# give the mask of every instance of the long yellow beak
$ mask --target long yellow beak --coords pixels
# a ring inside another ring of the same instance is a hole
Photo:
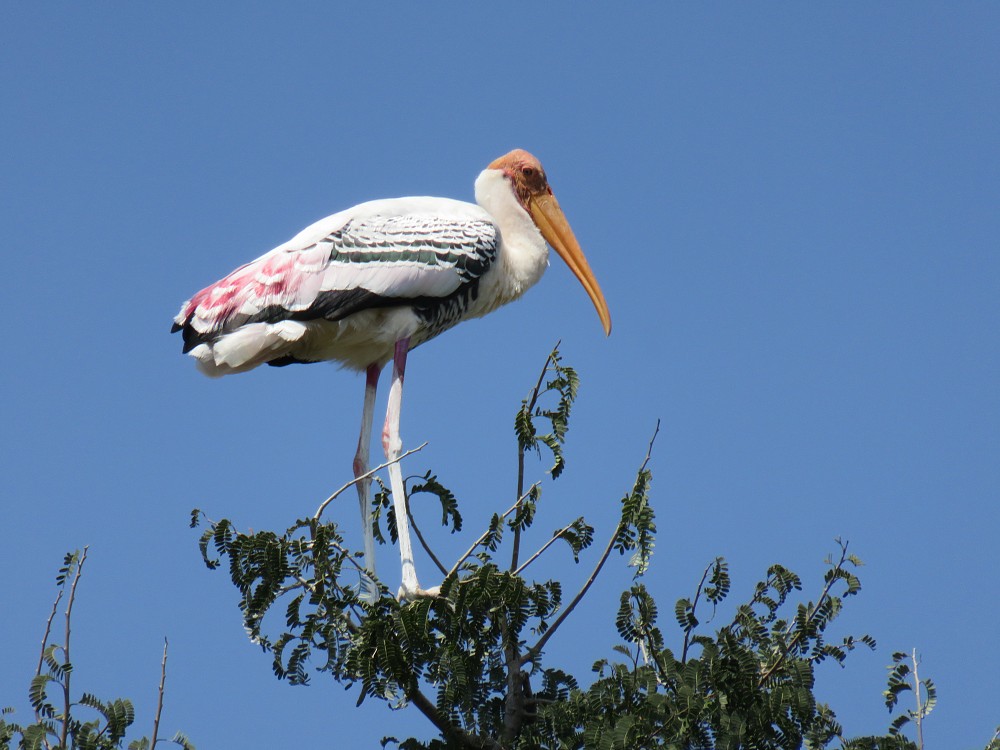
[[[555,197],[548,193],[529,196],[528,203],[530,212],[543,237],[565,262],[587,291],[598,313],[606,335],[610,335],[612,325],[609,310],[599,285]]]

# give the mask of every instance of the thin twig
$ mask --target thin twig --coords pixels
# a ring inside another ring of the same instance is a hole
[[[71,706],[70,681],[72,672],[70,654],[71,620],[72,609],[75,599],[76,588],[82,575],[82,569],[87,556],[88,548],[85,546],[78,562],[70,590],[65,616],[65,640],[63,648],[64,662],[70,669],[65,670],[63,681],[64,705],[64,713],[62,719],[62,726],[60,734],[60,743],[62,747],[68,747],[67,742],[70,723],[70,710]]]
[[[613,548],[621,527],[620,522],[615,528],[602,555],[590,575],[577,594],[552,625],[539,639],[533,647],[529,648],[521,659],[521,666],[531,661],[542,651],[543,647],[581,600],[593,583],[606,562]]]
[[[468,559],[486,538],[491,533],[487,528],[458,560],[445,577],[447,577],[455,573],[465,560]],[[510,514],[517,510],[523,500],[528,495],[526,493],[519,497],[517,501],[500,516],[501,521],[505,520]],[[536,482],[528,489],[529,494],[533,488],[540,483]]]
[[[913,648],[912,654],[914,689],[917,707],[917,711],[914,717],[917,729],[918,741],[918,749],[923,750],[924,745],[922,728],[923,710],[923,705],[921,695],[921,685],[918,673],[918,666],[919,662],[917,656],[916,648]]]
[[[559,340],[547,357],[537,381],[532,391],[530,401],[525,407],[530,420],[541,390],[542,385],[550,363],[554,363],[553,356],[558,350],[561,340]],[[523,490],[525,465],[525,450],[519,440],[518,451],[517,503],[515,507],[519,508],[526,495]],[[514,529],[514,535],[510,569],[512,572],[518,568],[521,531],[519,527]]]
[[[692,602],[691,609],[691,615],[694,616],[702,589],[709,572],[715,563],[712,563],[705,570],[696,590],[695,596]],[[686,657],[690,643],[690,635],[692,631],[692,627],[686,627],[683,644],[681,664],[686,664]]]
[[[572,528],[575,522],[573,522],[559,530],[538,550],[513,572],[514,575],[518,575],[536,559],[550,546]]]
[[[447,576],[447,570],[433,552],[426,541],[417,524],[411,511],[410,507],[409,496],[406,499],[406,511],[412,527],[422,547],[443,575]]]
[[[395,459],[387,461],[346,483],[321,503],[313,517],[315,521],[318,520],[327,506],[342,493],[360,481],[367,479],[383,469],[393,464],[401,461],[408,456],[421,450],[429,444],[426,441],[415,448],[406,451]]]
[[[64,592],[64,588],[60,588],[52,607],[52,610],[47,620],[42,642],[38,665],[36,671],[36,677],[41,675],[47,643],[51,632],[51,626],[57,611],[60,602]],[[40,724],[44,721],[40,711],[36,709],[35,713],[36,721]],[[46,750],[50,750],[50,746],[47,735],[43,739],[43,743]]]
[[[301,588],[308,590],[311,588],[301,579],[298,580],[301,582],[290,585],[280,587],[277,591],[279,597]]]
[[[330,546],[331,546],[342,554],[344,559],[348,561],[352,565],[360,572],[371,577],[371,572],[369,571],[362,565],[355,560],[351,552],[338,543],[336,542],[330,542]]]
[[[60,588],[52,607],[52,610],[47,620],[42,642],[40,654],[36,672],[36,677],[41,675],[42,668],[44,660],[44,655],[51,630],[51,626],[55,615],[64,592],[64,589]]]
[[[154,749],[157,743],[159,726],[162,712],[165,689],[166,667],[167,661],[168,641],[165,636],[164,641],[163,657],[161,663],[161,677],[158,690],[158,698],[156,711],[154,717],[154,722],[152,736],[149,748]]]

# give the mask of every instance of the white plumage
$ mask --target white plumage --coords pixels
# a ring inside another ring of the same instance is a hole
[[[549,187],[539,161],[525,151],[515,150],[493,162],[475,181],[477,205],[444,198],[417,197],[371,201],[323,218],[286,242],[197,293],[181,307],[172,329],[184,333],[184,350],[194,357],[205,374],[217,376],[246,371],[263,364],[280,365],[331,360],[367,373],[362,434],[354,464],[365,527],[366,565],[374,571],[369,492],[368,449],[375,389],[379,373],[390,359],[395,363],[383,444],[391,463],[401,454],[398,423],[406,352],[465,319],[481,316],[519,297],[540,279],[548,263],[547,242],[558,251],[590,294],[608,334],[611,320],[603,295]],[[410,545],[402,479],[397,462],[389,467],[403,567],[402,596],[420,596]]]

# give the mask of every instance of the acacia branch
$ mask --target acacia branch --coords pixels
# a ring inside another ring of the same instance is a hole
[[[375,474],[385,468],[393,464],[401,461],[408,456],[421,450],[429,444],[426,441],[415,448],[406,451],[396,458],[385,462],[348,482],[341,487],[321,503],[313,517],[313,519],[318,521],[327,506],[341,494],[352,486],[363,480],[371,478]]]
[[[812,608],[804,621],[804,625],[810,624],[828,597],[834,582],[838,580],[837,571],[841,570],[847,557],[847,543],[843,543],[840,560],[834,568],[830,571],[829,576],[820,597]],[[804,627],[793,637],[791,641],[778,657],[776,661],[761,675],[758,681],[758,686],[763,686],[769,677],[779,668],[805,635]]]

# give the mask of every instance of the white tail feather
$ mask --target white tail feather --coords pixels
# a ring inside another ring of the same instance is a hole
[[[198,360],[199,369],[207,375],[215,377],[248,370],[285,353],[290,345],[301,339],[307,331],[307,326],[300,322],[287,320],[272,324],[262,322],[247,325],[224,335],[212,343],[203,343],[193,348],[189,354]]]

